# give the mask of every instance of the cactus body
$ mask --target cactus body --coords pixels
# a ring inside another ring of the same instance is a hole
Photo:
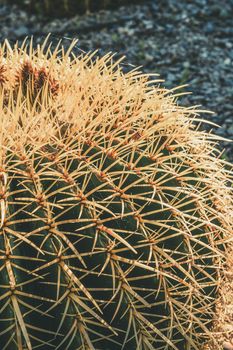
[[[197,110],[178,106],[175,101],[176,95],[153,84],[147,76],[135,71],[123,74],[119,62],[114,62],[111,55],[95,59],[90,55],[70,56],[71,47],[66,53],[57,47],[53,53],[43,45],[35,51],[31,47],[11,48],[6,41],[0,51],[1,133],[1,173],[0,298],[0,342],[2,349],[10,350],[23,349],[96,349],[169,350],[200,349],[200,345],[209,334],[218,283],[218,268],[223,258],[225,245],[232,233],[232,196],[229,186],[231,174],[227,164],[219,159],[213,136],[198,130],[193,119],[199,114]]]

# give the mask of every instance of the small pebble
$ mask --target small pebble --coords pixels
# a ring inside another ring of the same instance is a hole
[[[230,58],[227,58],[224,60],[224,64],[227,65],[231,64],[231,59]]]
[[[226,44],[225,44],[227,48],[232,48],[233,46],[233,44],[230,42],[226,42]]]
[[[214,32],[214,27],[213,23],[209,22],[208,21],[205,27],[204,26],[204,31],[209,34],[213,32]]]
[[[14,30],[15,35],[19,37],[26,36],[28,35],[28,31],[29,32],[27,27],[23,25],[19,27]]]

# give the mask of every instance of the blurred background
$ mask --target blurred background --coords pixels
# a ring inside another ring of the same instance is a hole
[[[0,36],[2,42],[6,37],[12,44],[17,40],[21,43],[25,36],[33,36],[36,43],[41,42],[48,33],[52,33],[51,38],[55,44],[62,38],[64,46],[68,46],[74,37],[80,40],[75,49],[79,53],[81,49],[87,52],[91,50],[99,49],[99,56],[111,51],[117,53],[116,58],[125,54],[124,68],[129,69],[139,65],[144,72],[157,73],[166,81],[162,84],[169,89],[178,85],[188,84],[188,87],[181,88],[179,92],[192,92],[180,98],[180,104],[188,106],[201,104],[201,108],[215,112],[211,115],[203,113],[202,117],[206,118],[222,127],[213,129],[218,135],[233,140],[233,0],[108,0],[0,0]],[[228,160],[233,160],[233,143],[222,142],[226,150],[224,156]],[[205,129],[209,130],[211,126],[206,125]]]

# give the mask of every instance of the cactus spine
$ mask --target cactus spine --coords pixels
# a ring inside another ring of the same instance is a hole
[[[3,350],[30,349],[96,349],[169,350],[200,349],[200,344],[209,337],[218,283],[218,269],[223,258],[225,246],[232,233],[232,193],[229,186],[232,175],[229,164],[220,159],[213,136],[197,129],[198,113],[198,109],[181,107],[176,104],[177,94],[157,86],[145,75],[135,70],[124,74],[119,61],[115,62],[110,54],[96,59],[91,53],[74,58],[71,54],[75,41],[68,51],[58,47],[52,52],[46,48],[46,43],[34,50],[32,44],[11,48],[7,40],[0,48],[0,129],[1,133],[0,174],[1,191],[0,280],[0,343]]]

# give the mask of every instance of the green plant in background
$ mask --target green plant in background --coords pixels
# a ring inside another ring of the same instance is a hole
[[[25,7],[31,11],[43,15],[56,16],[54,17],[61,16],[73,15],[76,13],[84,13],[88,11],[97,11],[101,9],[108,9],[115,8],[118,6],[125,5],[142,2],[142,0],[43,0],[39,1],[29,0],[30,1],[24,0],[3,0],[7,3],[11,3],[20,5]]]
[[[211,336],[209,329],[213,318],[218,282],[218,269],[223,259],[227,241],[232,237],[232,193],[230,187],[232,174],[229,164],[219,158],[215,136],[198,130],[199,118],[197,109],[177,106],[175,93],[157,86],[149,77],[135,70],[128,73],[123,72],[119,61],[115,62],[110,54],[100,58],[90,54],[75,57],[72,52],[73,43],[68,51],[59,46],[51,52],[45,43],[34,51],[32,43],[12,48],[7,41],[0,48],[0,124],[1,146],[0,181],[1,185],[0,288],[0,343],[3,350],[29,349],[109,349],[156,350],[199,349],[202,343]]]

